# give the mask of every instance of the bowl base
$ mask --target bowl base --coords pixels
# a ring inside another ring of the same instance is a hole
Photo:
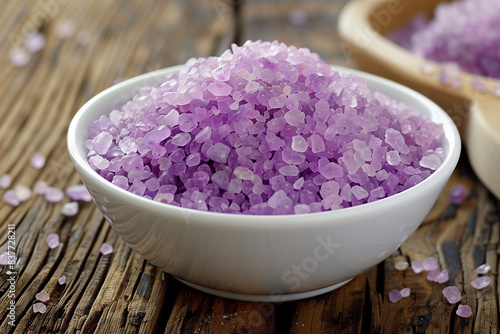
[[[206,287],[189,282],[176,277],[175,278],[184,284],[192,288],[211,295],[235,300],[257,302],[271,302],[276,303],[292,301],[314,297],[334,290],[346,284],[352,280],[352,278],[336,284],[322,288],[314,290],[296,293],[265,295],[258,295],[238,293],[219,290]]]

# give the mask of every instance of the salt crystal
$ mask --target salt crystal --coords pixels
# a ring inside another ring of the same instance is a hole
[[[228,155],[230,151],[230,148],[226,145],[222,143],[216,143],[207,150],[207,157],[212,160],[216,162],[222,163],[226,163]]]
[[[34,303],[32,307],[33,307],[33,312],[36,313],[41,313],[41,314],[45,313],[47,309],[45,305],[43,303],[39,302],[38,303]]]
[[[440,272],[436,279],[436,282],[440,284],[447,282],[449,279],[449,274],[447,270],[444,270]]]
[[[449,199],[450,203],[457,205],[460,205],[466,196],[467,194],[467,188],[464,186],[460,184],[455,184],[450,191]]]
[[[472,317],[472,311],[470,307],[471,306],[465,305],[459,305],[456,312],[457,315],[464,318],[469,318],[471,315]]]
[[[301,135],[297,135],[297,136],[292,137],[292,149],[297,152],[304,152],[307,150],[308,146],[307,142]]]
[[[308,14],[304,10],[298,9],[294,9],[296,10],[292,10],[289,14],[289,20],[292,25],[298,26],[302,26],[307,23],[308,19]]]
[[[434,282],[437,282],[437,279],[438,275],[442,272],[439,269],[429,270],[427,277],[427,280]]]
[[[54,233],[50,234],[46,237],[46,242],[49,248],[52,249],[53,249],[59,246],[60,242],[59,241],[59,235]]]
[[[434,154],[433,154],[422,157],[419,163],[420,166],[431,169],[432,170],[436,170],[441,164],[441,159],[436,155]]]
[[[9,265],[13,264],[17,261],[17,257],[16,254],[11,251],[6,251],[0,255],[0,265]]]
[[[42,302],[45,302],[49,300],[50,298],[49,294],[44,290],[42,290],[42,291],[36,294],[35,297],[38,300]]]
[[[30,59],[30,56],[24,49],[20,48],[15,48],[11,51],[10,56],[10,61],[13,66],[19,67],[23,67],[27,65]]]
[[[363,199],[368,197],[369,193],[363,188],[357,185],[351,188],[351,190],[352,194],[359,200]]]
[[[232,87],[229,85],[225,83],[221,82],[215,82],[217,83],[212,83],[206,88],[215,96],[227,96],[231,93]]]
[[[400,293],[403,298],[408,297],[410,295],[411,289],[409,288],[404,288],[400,290]]]
[[[424,271],[424,267],[423,264],[420,260],[416,259],[411,262],[411,267],[415,274],[416,274],[420,273]]]
[[[457,287],[455,286],[447,286],[449,287],[445,287],[442,291],[443,294],[451,305],[452,304],[459,302],[461,299],[462,298],[460,293]]]
[[[491,270],[491,266],[488,264],[482,264],[476,268],[476,272],[479,274],[486,274]]]
[[[73,216],[77,214],[79,209],[78,203],[76,202],[68,202],[63,205],[61,209],[61,214],[65,215],[66,216]]]
[[[400,164],[401,163],[401,159],[400,156],[398,152],[394,150],[390,150],[392,151],[388,151],[386,157],[388,164],[392,166],[396,166]]]
[[[36,153],[35,153],[31,156],[30,163],[33,168],[38,169],[43,168],[44,164],[45,166],[46,159],[44,155],[38,152]]]
[[[434,270],[439,269],[438,263],[436,258],[432,257],[428,257],[422,262],[423,268],[426,271],[430,271]]]
[[[100,248],[100,251],[102,255],[108,255],[112,253],[113,252],[113,248],[110,244],[104,243],[103,243]]]
[[[406,261],[398,261],[396,262],[395,263],[395,269],[399,271],[403,271],[407,269],[409,267],[409,263]]]
[[[3,198],[4,202],[8,204],[13,206],[17,206],[20,204],[20,200],[17,195],[17,193],[13,190],[8,190],[3,194]]]
[[[471,285],[476,289],[482,289],[490,285],[491,283],[491,278],[487,276],[480,276],[471,281]]]
[[[64,285],[66,283],[66,279],[67,279],[65,275],[61,276],[58,280],[58,284],[60,285]]]
[[[55,31],[56,35],[61,39],[66,39],[70,38],[74,35],[76,31],[76,27],[74,23],[72,21],[68,20],[63,20],[59,22],[58,22],[56,26]]]
[[[46,43],[46,42],[45,38],[43,34],[38,32],[34,32],[36,33],[30,33],[25,36],[24,44],[26,48],[29,52],[35,53],[43,49]]]
[[[10,175],[8,174],[4,174],[0,176],[0,188],[4,189],[8,188],[11,184],[12,183],[12,179]]]
[[[66,194],[71,200],[76,201],[82,201],[89,202],[93,199],[92,198],[87,188],[82,184],[79,184],[68,187],[66,190]]]
[[[399,301],[402,297],[402,295],[400,291],[395,289],[390,291],[388,297],[389,295],[389,300],[393,303],[395,303]]]
[[[44,195],[46,200],[49,202],[60,202],[64,197],[64,192],[60,189],[52,187],[48,187],[46,190]]]
[[[31,198],[32,194],[32,192],[30,188],[26,186],[19,184],[14,187],[14,191],[19,201],[22,202],[26,201]]]

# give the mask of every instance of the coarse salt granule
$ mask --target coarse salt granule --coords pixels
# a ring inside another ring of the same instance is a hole
[[[45,199],[49,202],[60,202],[64,197],[64,193],[61,189],[52,187],[47,187],[47,188],[44,194]]]
[[[66,282],[67,277],[64,275],[62,276],[58,279],[58,284],[60,285],[64,285]]]
[[[33,188],[33,190],[36,194],[40,195],[44,195],[46,192],[49,186],[48,185],[45,181],[38,181]]]
[[[9,187],[11,187],[10,186],[12,182],[12,177],[8,174],[4,174],[0,176],[0,187],[1,189],[5,189]]]
[[[467,195],[467,189],[464,185],[458,184],[457,184],[452,187],[450,191],[449,198],[450,203],[457,205],[460,205],[463,201]]]
[[[42,290],[42,291],[36,294],[35,297],[38,300],[42,302],[45,302],[49,300],[50,298],[49,294],[44,290]]]
[[[10,57],[10,61],[13,66],[18,67],[23,67],[27,65],[30,59],[30,57],[29,53],[22,48],[16,47],[15,48],[11,50]]]
[[[450,304],[452,304],[456,303],[462,299],[461,294],[456,286],[447,286],[449,287],[445,287],[442,291],[443,294]]]
[[[476,289],[482,289],[490,285],[491,283],[491,278],[487,276],[480,276],[471,281],[471,286],[475,288]]]
[[[62,214],[69,217],[74,216],[78,213],[79,209],[79,207],[78,202],[68,202],[63,205],[61,209],[61,214]]]
[[[394,195],[421,182],[439,167],[444,157],[442,145],[443,127],[419,115],[417,111],[368,89],[366,82],[358,76],[341,74],[308,50],[273,42],[256,41],[233,46],[219,57],[191,59],[180,72],[172,75],[153,87],[144,87],[130,102],[95,121],[91,127],[87,144],[89,165],[111,183],[136,195],[177,206],[199,210],[237,214],[278,215],[310,213],[352,207]]]
[[[39,303],[34,303],[32,307],[33,307],[33,312],[36,313],[45,313],[47,309],[46,305],[41,302],[37,302]]]
[[[59,235],[54,233],[47,235],[46,240],[47,244],[50,249],[53,249],[59,246]]]
[[[66,194],[68,197],[74,201],[81,201],[90,202],[92,199],[90,194],[87,188],[82,184],[78,184],[68,187],[66,190]]]
[[[486,274],[491,270],[491,266],[488,264],[482,264],[476,268],[476,273],[481,274]]]
[[[29,52],[34,53],[35,53],[43,49],[46,43],[46,41],[45,36],[41,33],[37,32],[33,32],[31,33],[30,33],[25,36],[24,45]]]
[[[398,301],[402,298],[402,295],[400,291],[396,289],[389,291],[389,299],[392,303],[396,303]]]
[[[411,289],[409,288],[404,288],[400,290],[400,293],[403,298],[405,298],[409,296],[411,292]]]
[[[0,255],[0,265],[9,265],[14,263],[17,261],[17,257],[15,253],[11,251],[6,251]]]
[[[472,317],[472,311],[470,306],[466,305],[459,305],[456,312],[457,315],[464,318],[469,318],[471,315]]]
[[[422,261],[423,269],[426,271],[430,271],[434,270],[439,269],[439,266],[436,258],[432,257],[427,257],[429,258],[424,259],[423,263]]]
[[[103,243],[100,248],[100,250],[101,254],[106,255],[111,254],[113,252],[113,248],[110,244],[104,243]]]
[[[30,163],[32,167],[36,169],[40,169],[43,168],[46,162],[46,158],[45,157],[42,153],[36,152],[31,156]]]
[[[396,262],[395,263],[395,269],[399,271],[403,271],[407,269],[409,267],[409,263],[406,261],[398,261]]]
[[[20,202],[24,202],[31,198],[32,196],[32,192],[30,188],[21,184],[17,184],[13,189],[17,196]]]

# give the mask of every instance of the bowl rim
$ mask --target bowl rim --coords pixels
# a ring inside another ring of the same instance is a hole
[[[446,112],[428,98],[412,89],[395,82],[376,75],[345,67],[330,65],[333,69],[338,71],[342,74],[355,74],[368,81],[378,83],[412,97],[412,100],[420,100],[432,114],[436,113],[442,122],[444,137],[448,142],[448,152],[441,164],[431,175],[419,183],[399,193],[368,203],[341,209],[313,213],[278,215],[258,215],[231,213],[222,213],[198,210],[170,205],[152,200],[129,192],[109,182],[92,169],[86,158],[79,154],[77,135],[82,132],[81,126],[82,118],[93,111],[93,106],[107,95],[115,91],[119,91],[127,87],[134,89],[145,87],[138,84],[154,78],[161,80],[181,70],[185,65],[177,65],[142,74],[123,81],[107,88],[88,100],[76,113],[70,123],[67,133],[67,146],[70,157],[80,176],[93,183],[100,184],[106,190],[126,197],[128,201],[134,201],[138,203],[146,210],[162,213],[166,213],[170,211],[179,215],[188,212],[190,216],[202,216],[207,215],[211,220],[223,225],[239,225],[251,220],[253,225],[268,225],[270,221],[282,221],[285,226],[291,227],[292,222],[301,224],[306,220],[327,218],[330,224],[354,213],[372,215],[380,211],[388,210],[395,205],[402,202],[411,203],[407,201],[416,192],[425,192],[426,185],[444,178],[446,182],[457,165],[461,149],[461,142],[459,133],[454,123]]]

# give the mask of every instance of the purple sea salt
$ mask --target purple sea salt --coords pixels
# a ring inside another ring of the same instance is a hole
[[[79,210],[79,207],[78,202],[68,202],[63,205],[61,209],[61,214],[62,214],[69,217],[73,216],[77,214]]]
[[[42,302],[45,302],[49,300],[50,298],[49,294],[44,290],[43,290],[35,295],[36,300],[38,300]]]
[[[66,194],[71,200],[76,201],[83,201],[88,202],[92,200],[91,196],[86,187],[82,184],[78,184],[68,187],[66,190]]]
[[[404,288],[400,290],[400,293],[403,298],[405,298],[409,296],[411,291],[411,289],[409,288]]]
[[[241,46],[234,46],[219,57],[191,59],[180,72],[169,77],[156,86],[143,88],[140,93],[122,107],[103,116],[92,125],[87,143],[89,163],[96,172],[117,186],[130,192],[172,205],[216,212],[252,214],[299,214],[345,208],[385,198],[419,183],[434,171],[443,158],[441,127],[418,115],[415,110],[390,100],[381,94],[370,92],[363,79],[350,75],[342,75],[306,49],[299,49],[274,42],[248,42]],[[424,158],[424,165],[418,163]]]
[[[0,189],[4,189],[8,188],[11,184],[12,183],[12,179],[10,175],[8,174],[4,174],[0,176]]]
[[[459,302],[461,299],[462,298],[460,293],[457,287],[455,286],[447,286],[449,287],[445,287],[442,291],[443,294],[450,304],[453,304]]]
[[[106,243],[103,243],[100,248],[100,251],[102,255],[108,255],[112,253],[113,251],[113,247],[110,245]]]
[[[427,278],[429,281],[436,282],[441,284],[447,282],[449,279],[449,275],[447,270],[440,271],[439,269],[435,269],[428,272]]]
[[[46,159],[44,155],[38,152],[32,155],[30,161],[31,166],[36,169],[42,169],[46,162]]]
[[[393,303],[395,303],[399,301],[402,297],[402,295],[400,291],[395,289],[395,290],[390,291],[388,297],[389,295],[389,300]]]
[[[46,182],[42,181],[38,181],[35,185],[33,189],[34,192],[39,195],[44,195],[48,188],[48,184]]]
[[[457,205],[460,205],[463,201],[467,194],[467,188],[461,184],[457,184],[452,187],[452,188],[449,195],[449,199],[450,203]]]
[[[31,198],[32,194],[32,192],[30,188],[26,186],[19,184],[14,187],[14,192],[15,192],[17,197],[20,202],[24,202]]]
[[[428,257],[422,262],[423,268],[426,271],[430,271],[434,270],[439,269],[438,263],[436,258],[432,257]]]
[[[490,285],[491,283],[491,278],[487,276],[481,276],[476,278],[471,282],[471,286],[475,288],[476,289],[482,289]]]
[[[439,62],[453,62],[464,71],[489,77],[500,78],[500,55],[497,51],[500,46],[500,34],[497,33],[500,22],[500,2],[493,0],[462,0],[449,3],[441,3],[436,8],[433,17],[429,22],[422,14],[417,15],[409,25],[391,33],[387,36],[398,44],[410,50],[419,56]],[[482,83],[470,83],[481,92],[488,88]],[[441,82],[448,84],[455,85],[444,75]]]
[[[48,187],[45,192],[44,194],[45,198],[48,202],[60,202],[64,197],[64,192],[60,189],[52,187]]]
[[[17,47],[13,49],[12,50],[10,54],[10,61],[13,66],[18,67],[23,67],[27,65],[30,59],[30,57],[29,53],[24,50],[24,49]]]
[[[399,271],[403,271],[407,269],[409,267],[409,263],[406,261],[397,261],[395,264],[395,269]]]
[[[46,41],[45,37],[42,33],[36,32],[32,32],[34,33],[30,33],[25,36],[24,45],[29,52],[35,53],[43,49],[46,43]]]
[[[40,313],[42,314],[46,312],[47,308],[44,303],[39,302],[38,303],[34,303],[32,307],[33,307],[33,312],[36,313]]]
[[[64,285],[66,283],[66,279],[67,279],[65,275],[61,276],[58,280],[58,284],[60,285]]]
[[[471,315],[472,317],[472,311],[470,307],[471,306],[465,305],[459,305],[456,312],[457,315],[464,318],[469,318]]]
[[[486,274],[491,270],[491,266],[488,264],[482,264],[476,268],[476,272],[479,274]]]
[[[16,262],[17,261],[17,257],[16,254],[10,251],[6,251],[0,255],[0,265],[8,265]]]
[[[61,39],[66,39],[70,38],[74,35],[76,31],[76,27],[73,21],[69,20],[62,20],[56,25],[55,30],[56,35]]]
[[[411,267],[415,274],[418,274],[424,271],[424,267],[422,262],[420,260],[416,259],[411,262]]]
[[[49,248],[52,249],[53,249],[59,246],[59,235],[54,233],[50,234],[46,237],[46,242]]]

